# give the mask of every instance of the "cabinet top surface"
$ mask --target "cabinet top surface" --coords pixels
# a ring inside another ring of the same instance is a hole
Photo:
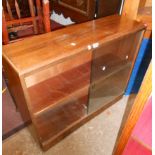
[[[39,68],[47,65],[74,55],[84,51],[88,51],[91,48],[99,46],[105,42],[122,36],[131,33],[144,29],[146,27],[141,23],[130,20],[122,16],[114,15],[112,16],[106,17],[80,24],[69,26],[66,28],[45,34],[36,36],[29,38],[25,39],[21,41],[3,46],[3,58],[7,60],[19,74],[24,74],[30,72]]]

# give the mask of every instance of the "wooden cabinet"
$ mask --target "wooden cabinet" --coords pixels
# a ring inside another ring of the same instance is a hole
[[[122,1],[122,0],[85,0],[54,0],[52,1],[51,2],[51,9],[55,11],[56,13],[60,14],[62,13],[66,18],[69,17],[74,21],[78,23],[85,22],[91,20],[95,18],[99,18],[116,14],[119,14],[120,9]]]
[[[3,46],[3,65],[7,75],[12,93],[16,99],[17,104],[22,114],[24,119],[31,119],[41,145],[43,149],[47,149],[73,131],[78,127],[111,105],[123,95],[127,83],[138,52],[142,37],[145,30],[145,26],[142,23],[130,20],[125,17],[115,15],[81,24],[75,25],[43,35],[37,36],[12,44]]]
[[[52,1],[51,2],[51,6],[52,10],[56,11],[59,15],[60,14],[62,13],[65,17],[69,17],[74,21],[78,22],[82,22],[94,19],[96,3],[95,0],[68,0],[70,1],[66,0],[54,0]]]

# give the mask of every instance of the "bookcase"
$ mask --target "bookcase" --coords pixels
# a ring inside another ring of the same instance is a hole
[[[42,148],[45,150],[62,139],[77,128],[113,104],[123,95],[135,61],[143,35],[146,27],[141,23],[128,19],[124,16],[113,15],[111,16],[67,27],[60,30],[26,39],[19,42],[3,46],[3,64],[9,83],[10,92],[11,92],[22,115],[24,120],[32,120],[33,125]]]

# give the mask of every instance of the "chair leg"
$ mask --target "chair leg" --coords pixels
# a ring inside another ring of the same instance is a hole
[[[41,1],[40,0],[36,0],[37,13],[39,18],[38,25],[39,23],[38,27],[39,29],[39,33],[43,33],[43,18],[41,5]]]
[[[29,4],[30,12],[32,17],[34,17],[33,23],[34,27],[34,33],[37,34],[38,34],[38,31],[37,22],[35,18],[35,14],[34,7],[33,0],[28,0]]]
[[[2,11],[2,40],[3,44],[8,44],[9,42],[9,38],[7,28],[5,17],[3,9]]]
[[[45,32],[50,32],[51,30],[50,16],[50,9],[49,0],[43,0],[43,14],[44,20]]]

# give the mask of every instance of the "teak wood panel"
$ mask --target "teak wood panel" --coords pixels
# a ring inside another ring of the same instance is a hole
[[[102,44],[112,39],[120,37],[129,33],[133,33],[144,28],[145,27],[142,23],[130,20],[124,17],[118,16],[112,16],[103,18],[85,23],[80,24],[80,27],[79,24],[72,26],[43,35],[37,36],[9,45],[3,46],[3,56],[9,59],[12,63],[14,67],[19,73],[19,74],[23,74],[37,69],[38,68],[48,65],[49,63],[53,63],[57,61],[61,61],[69,56],[75,55],[80,52],[88,50],[88,45],[92,45],[94,43]],[[70,43],[75,43],[76,45],[74,46]]]
[[[124,3],[122,14],[127,16],[127,17],[131,19],[136,20],[138,12],[140,1],[141,0],[135,0],[137,1],[133,0],[125,0]]]
[[[8,80],[9,91],[10,91],[12,96],[15,101],[17,107],[21,114],[23,119],[25,122],[29,122],[31,120],[29,111],[28,110],[26,102],[26,99],[24,95],[23,90],[21,83],[20,78],[18,74],[19,73],[16,73],[11,65],[6,59],[2,59],[3,67],[5,71],[6,76]]]

